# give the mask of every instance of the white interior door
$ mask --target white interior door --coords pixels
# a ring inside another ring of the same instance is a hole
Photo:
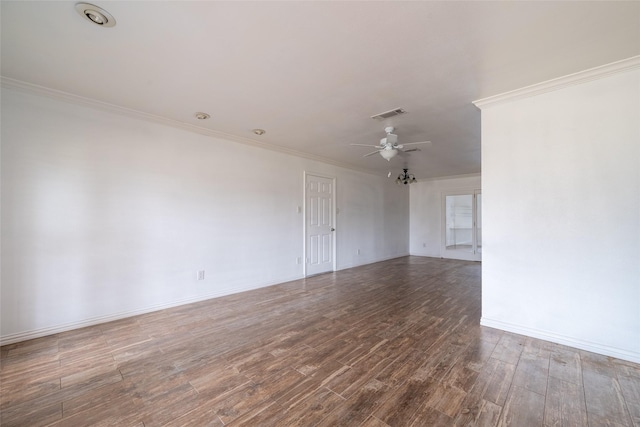
[[[480,261],[482,248],[481,219],[481,190],[471,190],[470,191],[452,192],[443,194],[442,203],[443,220],[442,225],[442,257],[447,258]]]
[[[305,174],[305,252],[306,264],[305,275],[311,275],[334,271],[335,234],[334,221],[334,206],[335,200],[334,179],[315,175]]]

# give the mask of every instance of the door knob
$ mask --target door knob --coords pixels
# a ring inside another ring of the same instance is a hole
[[[332,227],[331,230],[332,232],[335,231],[335,228]]]

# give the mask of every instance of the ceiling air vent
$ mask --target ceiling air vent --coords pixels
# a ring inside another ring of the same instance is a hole
[[[396,109],[391,110],[371,116],[372,119],[382,120],[388,118],[406,113],[405,109],[400,108],[396,108]]]

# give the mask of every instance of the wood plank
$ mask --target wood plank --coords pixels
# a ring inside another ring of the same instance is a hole
[[[479,406],[479,409],[475,421],[474,426],[479,427],[492,427],[498,425],[499,419],[502,412],[502,407],[495,404],[489,401],[483,400]]]
[[[499,414],[501,410],[511,384],[511,381],[506,382],[506,378],[511,378],[516,367],[496,359],[490,358],[474,384],[469,391],[460,405],[460,409],[455,418],[456,425],[476,425],[483,413],[484,407],[488,413],[483,415],[482,423],[487,423],[489,418],[494,414]],[[488,400],[492,399],[499,400],[500,404]],[[497,423],[497,416],[494,421]]]
[[[423,405],[412,417],[412,420],[406,425],[412,427],[435,426],[453,426],[454,424],[453,419],[445,414],[427,405]]]
[[[325,418],[331,411],[344,402],[345,399],[327,388],[322,387],[316,390],[306,398],[297,402],[294,406],[286,407],[277,420],[277,424],[271,424],[273,425],[294,426],[292,425],[310,426],[315,425]]]
[[[501,426],[523,426],[534,427],[543,425],[545,400],[544,396],[521,387],[514,385],[511,389],[505,403],[498,425]]]
[[[284,408],[275,402],[270,402],[257,406],[228,423],[226,426],[241,427],[268,426],[277,426],[281,425],[280,420],[284,415]]]
[[[297,425],[388,427],[401,425],[490,426],[540,422],[541,413],[545,426],[639,425],[640,365],[480,326],[480,263],[415,257],[406,257],[155,312],[0,348],[0,425],[87,425],[153,426],[158,425],[264,426]]]
[[[455,416],[460,412],[463,402],[466,397],[467,393],[460,389],[447,383],[440,382],[437,386],[435,391],[429,398],[426,404],[441,413],[446,415],[451,418]]]
[[[498,425],[499,419],[502,411],[502,407],[484,399],[480,399],[476,406],[462,409],[457,415],[452,425],[459,426],[488,427],[494,427]]]
[[[625,402],[630,415],[635,426],[640,426],[640,377],[633,377],[619,376],[618,379]]]
[[[390,427],[389,425],[385,423],[373,416],[371,416],[360,425],[360,427]]]
[[[544,417],[544,422],[545,426],[555,426],[578,427],[587,425],[587,413],[583,386],[553,377],[549,377]]]
[[[581,367],[583,371],[589,371],[608,376],[615,377],[617,373],[617,371],[614,358],[585,351],[579,349],[579,353],[581,362]]]
[[[589,423],[592,424],[594,418],[605,420],[612,423],[620,425],[632,425],[631,419],[628,412],[622,390],[617,379],[602,375],[592,371],[584,371],[584,389]]]
[[[522,336],[510,333],[504,333],[496,345],[491,355],[492,358],[514,365],[516,365],[520,358],[526,338]]]
[[[60,387],[64,388],[81,385],[94,388],[103,384],[109,384],[115,382],[122,381],[123,379],[121,372],[115,368],[115,365],[107,364],[105,365],[99,365],[70,375],[66,375],[60,378]]]
[[[513,377],[515,373],[516,366],[502,361],[498,360],[496,366],[488,383],[486,390],[483,395],[483,399],[488,400],[500,406],[502,406],[506,400],[507,394],[511,386]]]
[[[327,427],[335,427],[342,426],[347,427],[360,425],[373,414],[376,408],[380,406],[382,401],[391,394],[390,388],[383,383],[375,379],[370,381],[362,387],[348,399],[336,408],[318,424],[318,426]]]
[[[134,396],[136,385],[130,381],[124,380],[93,389],[65,399],[62,404],[63,414],[66,418],[87,410],[93,411],[101,405],[122,406],[126,407],[133,404],[136,400]]]
[[[472,370],[479,372],[482,368],[484,364],[490,357],[494,350],[497,343],[480,337],[474,337],[463,355],[464,358],[467,362],[467,367]],[[482,328],[479,332],[484,334],[488,328]]]
[[[145,426],[145,423],[141,420],[143,409],[142,405],[129,401],[125,402],[121,402],[117,405],[102,404],[96,406],[90,410],[83,411],[70,416],[67,416],[49,425],[53,427],[101,426]],[[146,426],[151,426],[151,423],[147,423]]]
[[[7,358],[18,357],[23,358],[21,359],[47,354],[54,354],[58,352],[59,337],[56,334],[17,343],[7,346]]]
[[[9,407],[8,409],[3,409],[0,413],[0,425],[5,427],[16,426],[47,426],[58,420],[62,419],[63,415],[61,403],[55,403],[44,406],[25,405]]]
[[[0,395],[0,409],[3,410],[35,400],[42,397],[54,395],[58,391],[60,390],[60,378],[49,379],[51,380],[39,381],[37,380],[26,384],[20,383],[9,385],[3,383]]]
[[[549,377],[550,351],[543,349],[525,346],[517,365],[513,380],[513,384],[542,395],[546,394],[548,375]]]
[[[392,360],[385,358],[372,358],[369,364],[350,367],[345,365],[337,371],[328,379],[323,381],[322,385],[330,389],[341,396],[347,398],[351,396],[361,387],[374,378],[391,364]]]
[[[579,351],[562,346],[558,346],[551,351],[549,370],[549,375],[562,380],[580,385],[582,384],[582,369],[580,355]]]
[[[424,378],[420,377],[413,377],[407,381],[391,394],[373,413],[375,417],[390,425],[409,425],[415,414],[422,404],[437,392],[437,381],[429,377]]]

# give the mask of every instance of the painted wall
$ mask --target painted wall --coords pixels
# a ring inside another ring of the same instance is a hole
[[[303,204],[303,171],[326,174],[337,178],[337,265],[340,269],[408,254],[409,194],[385,178],[192,132],[186,130],[17,90],[2,88],[1,167],[1,338],[6,343],[101,321],[301,278],[304,271],[296,259],[303,256],[303,214],[297,211]],[[197,281],[197,270],[205,270],[205,280]]]
[[[550,340],[634,361],[640,362],[640,69],[636,68],[529,97],[482,106],[483,218],[484,223],[482,324]]]
[[[463,176],[420,181],[410,186],[410,253],[414,255],[434,257],[441,257],[442,237],[442,193],[450,191],[481,189],[480,175]]]

